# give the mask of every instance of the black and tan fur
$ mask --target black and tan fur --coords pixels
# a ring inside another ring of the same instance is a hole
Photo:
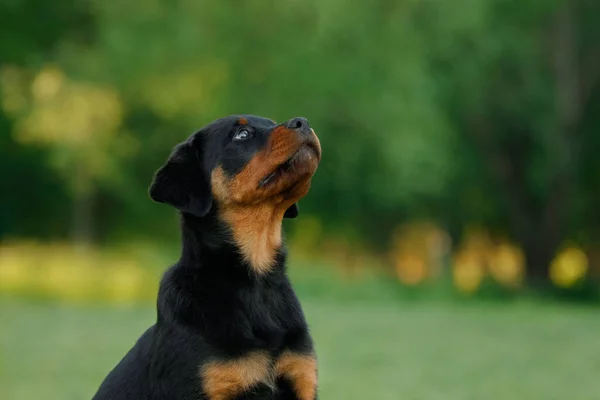
[[[227,117],[213,122],[176,147],[164,166],[158,170],[150,189],[152,200],[173,206],[180,211],[183,243],[180,260],[166,271],[160,285],[157,304],[157,321],[141,336],[133,347],[104,380],[95,396],[94,400],[222,400],[265,399],[317,400],[317,363],[313,344],[302,309],[286,275],[285,265],[286,255],[282,240],[282,218],[295,218],[298,214],[297,201],[307,194],[321,157],[321,147],[315,134],[305,118],[295,118],[282,124],[260,117],[247,115]]]

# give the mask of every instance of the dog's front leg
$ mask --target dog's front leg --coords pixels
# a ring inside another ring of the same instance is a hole
[[[282,353],[276,363],[275,370],[277,378],[279,390],[279,400],[317,400],[317,361],[314,353],[304,353],[289,351],[289,350]]]
[[[262,386],[272,391],[274,387],[274,376],[271,369],[272,363],[271,357],[268,353],[260,351],[253,351],[242,357],[231,359],[213,360],[205,364],[201,368],[201,374],[203,391],[209,400],[231,400],[235,399],[248,398],[248,392],[258,387]]]

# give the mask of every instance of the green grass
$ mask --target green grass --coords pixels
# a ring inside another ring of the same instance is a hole
[[[600,398],[600,319],[597,310],[556,305],[530,304],[441,304],[429,302],[365,303],[355,304],[313,299],[303,301],[319,353],[321,400],[386,399],[444,400],[573,399],[591,400]],[[99,382],[154,319],[153,307],[109,308],[89,306],[65,306],[0,300],[0,398],[4,400],[78,400],[91,398]]]

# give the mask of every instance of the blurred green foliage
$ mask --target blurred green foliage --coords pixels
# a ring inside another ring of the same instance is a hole
[[[482,225],[518,242],[523,247],[531,282],[546,281],[548,267],[557,250],[570,239],[589,250],[599,246],[600,210],[594,203],[600,193],[600,135],[600,3],[594,0],[380,0],[362,3],[348,0],[233,1],[229,2],[140,0],[117,2],[62,0],[1,0],[0,9],[0,93],[0,237],[17,236],[60,238],[73,234],[80,239],[105,242],[129,240],[130,236],[177,239],[173,210],[152,203],[145,194],[152,175],[176,143],[209,121],[227,114],[253,113],[281,121],[296,116],[306,116],[323,142],[324,158],[310,194],[301,203],[302,213],[322,219],[326,235],[341,235],[379,250],[385,250],[396,226],[416,218],[434,218],[457,239],[470,224]]]

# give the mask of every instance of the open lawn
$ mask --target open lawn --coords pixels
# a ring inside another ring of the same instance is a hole
[[[396,304],[364,303],[356,304],[311,300],[303,301],[318,346],[320,369],[321,399],[362,400],[412,399],[419,400],[438,399],[449,400],[570,399],[585,400],[600,399],[600,314],[597,310],[554,305],[529,304],[440,304],[428,302],[413,302]],[[119,308],[84,306],[62,306],[0,299],[0,399],[5,400],[76,400],[89,399],[104,376],[154,319],[153,307]]]

